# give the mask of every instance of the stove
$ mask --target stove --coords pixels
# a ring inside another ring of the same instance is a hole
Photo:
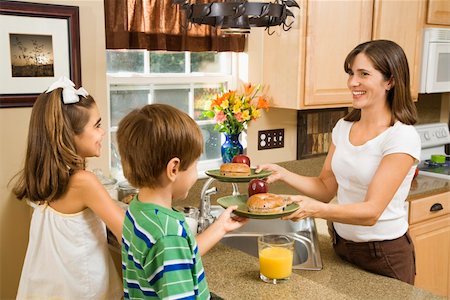
[[[422,149],[421,150],[421,154],[419,166],[419,174],[434,177],[450,180],[450,155],[445,154],[445,145],[450,143],[450,134],[448,125],[444,123],[430,123],[432,124],[416,125],[415,127],[420,136]]]

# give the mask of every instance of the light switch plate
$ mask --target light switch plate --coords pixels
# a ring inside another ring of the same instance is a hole
[[[272,130],[266,130],[258,131],[258,150],[262,150],[278,148],[283,148],[284,146],[284,129],[274,129]]]

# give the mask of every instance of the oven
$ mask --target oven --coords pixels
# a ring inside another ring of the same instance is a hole
[[[421,142],[421,160],[418,167],[419,169],[419,174],[434,177],[450,180],[450,155],[445,154],[445,146],[450,143],[450,134],[448,125],[444,123],[429,123],[431,124],[416,125],[415,127],[420,136]]]

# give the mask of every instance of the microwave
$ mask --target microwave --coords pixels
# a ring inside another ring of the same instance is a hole
[[[419,92],[422,93],[435,93],[450,92],[450,29],[444,28],[426,28],[424,31],[423,47],[422,52],[422,59],[420,87]]]

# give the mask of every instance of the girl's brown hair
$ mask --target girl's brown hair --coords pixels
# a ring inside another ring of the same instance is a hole
[[[408,125],[414,125],[417,121],[417,112],[410,93],[410,77],[408,63],[406,56],[403,50],[399,45],[392,41],[386,40],[375,40],[363,43],[355,47],[347,56],[344,63],[344,69],[346,73],[351,72],[351,66],[356,56],[360,53],[364,53],[373,64],[375,69],[381,72],[385,80],[392,80],[393,84],[392,88],[387,93],[387,99],[391,112],[391,126],[397,120]],[[353,109],[344,119],[347,121],[360,121],[361,113],[360,109]]]
[[[130,184],[138,188],[145,187],[151,188],[160,186],[159,178],[166,168],[168,163],[171,159],[176,157],[180,159],[180,170],[184,171],[193,163],[198,159],[203,151],[203,138],[200,129],[194,120],[190,116],[174,107],[163,104],[151,104],[131,112],[120,121],[117,133],[117,138],[119,151],[124,174]]]
[[[71,172],[85,168],[85,160],[77,154],[74,141],[74,136],[82,133],[89,119],[88,109],[95,105],[94,99],[90,96],[85,97],[79,96],[79,102],[72,104],[63,104],[62,99],[62,88],[58,88],[49,93],[42,93],[34,103],[30,119],[25,162],[23,170],[16,175],[17,179],[13,188],[13,193],[20,199],[27,198],[32,201],[52,201],[61,197],[66,190]]]

